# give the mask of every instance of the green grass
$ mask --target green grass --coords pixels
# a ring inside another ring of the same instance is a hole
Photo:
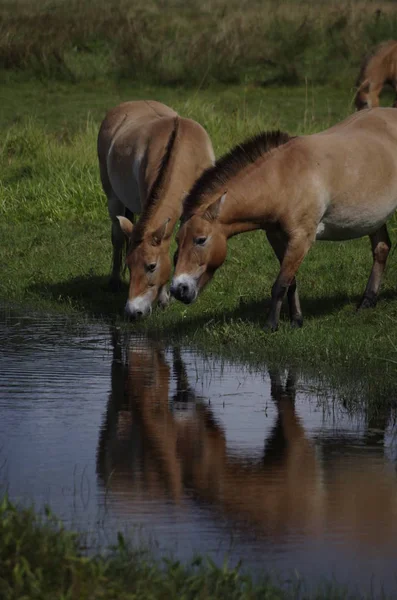
[[[0,0],[0,66],[14,78],[16,71],[42,78],[76,82],[111,78],[150,82],[156,84],[210,85],[214,82],[239,83],[254,81],[263,84],[297,84],[309,80],[316,83],[337,82],[347,76],[354,80],[364,54],[377,42],[397,36],[397,16],[392,1],[372,2],[363,0],[320,2],[305,0],[213,0],[209,1],[153,0],[132,3],[127,0],[98,0],[94,3],[84,0],[41,0],[34,2],[27,0]]]
[[[208,559],[198,558],[187,566],[171,559],[156,563],[148,552],[131,548],[122,535],[118,535],[118,544],[102,554],[89,557],[83,550],[84,540],[75,533],[66,531],[48,509],[42,517],[31,509],[17,508],[4,496],[0,504],[0,597],[4,600],[105,600],[109,599],[126,600],[194,600],[268,600],[351,599],[364,597],[332,584],[325,584],[314,591],[306,591],[304,583],[298,578],[282,585],[274,583],[264,574],[254,582],[250,576],[241,572],[239,568],[218,567]]]

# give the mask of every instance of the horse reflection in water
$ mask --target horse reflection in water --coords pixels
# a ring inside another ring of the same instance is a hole
[[[275,424],[264,446],[262,457],[250,460],[228,450],[224,431],[213,415],[211,406],[198,397],[189,385],[185,366],[179,350],[173,349],[173,368],[176,385],[176,392],[170,398],[170,383],[171,369],[161,348],[157,344],[141,343],[129,348],[127,360],[123,363],[121,346],[114,337],[114,356],[112,370],[112,385],[104,425],[101,431],[97,459],[98,476],[119,508],[134,505],[136,510],[148,500],[163,502],[170,499],[176,504],[182,504],[189,498],[212,507],[234,525],[247,526],[276,540],[292,533],[320,538],[327,532],[342,531],[344,540],[354,546],[357,552],[381,544],[393,546],[397,530],[397,484],[395,472],[384,456],[382,443],[366,445],[365,438],[352,435],[334,439],[332,443],[309,439],[295,410],[296,387],[294,374],[290,371],[284,385],[280,372],[270,369],[271,397],[277,409]],[[381,443],[385,422],[378,429]]]

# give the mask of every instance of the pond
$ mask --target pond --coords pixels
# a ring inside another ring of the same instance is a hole
[[[358,590],[396,590],[397,518],[396,430],[394,415],[380,410],[370,417],[364,408],[350,411],[335,391],[284,366],[258,369],[200,354],[187,347],[175,347],[96,322],[77,322],[69,317],[17,313],[3,305],[0,312],[0,487],[8,490],[11,500],[41,508],[47,504],[67,525],[85,534],[89,548],[106,547],[115,541],[118,529],[158,555],[188,560],[196,554],[208,554],[221,565],[227,556],[231,565],[242,559],[244,568],[254,574],[273,573],[283,579],[301,577],[313,584],[328,579]]]

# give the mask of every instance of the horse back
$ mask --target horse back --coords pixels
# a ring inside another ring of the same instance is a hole
[[[126,206],[133,212],[142,212],[142,204],[148,193],[148,187],[152,182],[145,178],[146,173],[151,173],[155,176],[161,162],[177,113],[163,104],[153,101],[124,102],[108,112],[101,126],[98,137],[98,156],[102,182],[108,179],[110,191]],[[109,193],[104,187],[109,198]]]

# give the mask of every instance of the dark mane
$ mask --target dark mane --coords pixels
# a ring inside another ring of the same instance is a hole
[[[151,217],[161,198],[161,194],[166,178],[168,168],[178,131],[179,127],[179,117],[175,117],[172,131],[168,140],[166,148],[163,157],[159,166],[156,178],[149,192],[145,207],[138,222],[134,227],[127,254],[137,245],[142,241],[147,224]]]
[[[216,161],[215,165],[208,168],[194,184],[184,202],[184,214],[188,218],[197,208],[203,204],[207,195],[227,183],[228,179],[235,175],[247,166],[273,149],[288,142],[292,138],[286,133],[278,131],[263,132],[252,137],[237,146]]]

